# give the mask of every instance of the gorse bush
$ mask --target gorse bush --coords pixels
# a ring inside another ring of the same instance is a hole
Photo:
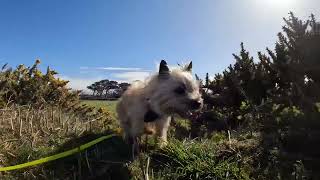
[[[205,106],[204,112],[192,123],[191,129],[195,136],[201,134],[200,128],[206,127],[203,131],[221,130],[234,129],[246,129],[251,132],[260,131],[262,135],[261,145],[264,149],[263,153],[259,154],[257,161],[261,161],[259,176],[267,179],[276,177],[287,179],[307,177],[316,179],[320,178],[318,165],[320,156],[320,135],[319,109],[320,95],[320,25],[312,14],[308,21],[302,21],[291,13],[288,18],[284,18],[283,32],[278,34],[278,40],[273,51],[267,48],[267,54],[258,52],[258,62],[245,50],[243,43],[239,55],[233,54],[236,60],[235,64],[231,65],[221,74],[216,74],[213,80],[208,79],[208,73],[205,80],[203,94]]]
[[[264,106],[275,103],[284,105],[282,107],[294,106],[304,111],[316,111],[317,107],[315,103],[320,102],[320,70],[320,52],[320,26],[313,15],[310,20],[304,21],[300,20],[291,13],[288,19],[284,19],[286,24],[283,28],[284,33],[278,33],[279,40],[276,43],[274,52],[267,48],[268,55],[258,52],[259,61],[255,61],[245,49],[241,42],[241,50],[239,55],[233,54],[236,60],[235,64],[231,65],[221,74],[216,74],[213,80],[208,79],[208,73],[205,81],[203,95],[207,111],[222,112],[226,117],[224,118],[229,128],[236,127],[243,121],[243,116],[244,110],[241,106],[245,103],[248,105],[246,111],[256,111]],[[217,119],[218,115],[213,119]]]
[[[7,65],[3,66],[0,75],[0,105],[3,106],[7,105],[9,103],[13,103],[23,105],[31,104],[38,107],[50,104],[51,105],[56,105],[60,106],[67,107],[71,104],[76,103],[78,100],[79,91],[72,91],[68,88],[66,86],[68,82],[55,77],[58,73],[56,71],[52,70],[48,67],[46,73],[42,73],[39,69],[40,60],[36,60],[35,64],[31,67],[27,67],[23,65],[19,65],[16,69],[8,68]]]
[[[89,141],[95,139],[112,130],[116,129],[117,123],[111,119],[109,110],[102,107],[97,108],[81,103],[79,99],[79,95],[80,91],[73,91],[65,85],[69,82],[56,78],[57,72],[48,67],[46,73],[42,73],[39,68],[40,61],[38,59],[33,66],[27,67],[23,65],[19,65],[16,69],[8,68],[7,65],[3,66],[0,75],[0,158],[1,166],[9,166],[27,162],[76,147]],[[65,177],[76,178],[81,176],[80,172],[74,169],[75,164],[77,164],[77,156],[73,156],[71,163],[59,162],[63,164],[56,167],[52,167],[41,165],[30,168],[8,172],[0,173],[0,179],[61,179],[65,179]],[[86,155],[86,165],[90,163],[88,159],[95,159],[99,156]],[[80,173],[74,173],[75,170]],[[85,169],[84,173],[89,170]],[[95,166],[92,162],[91,166]]]
[[[79,98],[80,91],[71,89],[67,87],[68,80],[66,81],[56,77],[58,73],[48,67],[45,74],[39,68],[40,60],[37,60],[31,67],[27,67],[24,65],[19,65],[15,70],[4,65],[0,73],[0,107],[9,107],[12,105],[26,105],[34,108],[45,109],[49,107],[57,108],[65,112],[71,112],[85,119],[102,119],[109,120],[109,112],[103,108],[97,110],[85,104],[81,104]]]

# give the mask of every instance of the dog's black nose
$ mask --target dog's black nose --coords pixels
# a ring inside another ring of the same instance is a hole
[[[200,102],[196,100],[192,100],[190,103],[190,107],[193,109],[199,109],[201,106],[201,102]]]

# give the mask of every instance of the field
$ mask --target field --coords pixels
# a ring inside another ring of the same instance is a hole
[[[81,101],[83,104],[87,104],[87,105],[95,107],[97,109],[101,108],[105,108],[110,114],[112,118],[112,119],[116,119],[116,112],[115,110],[117,101],[110,101],[94,100],[83,100]]]
[[[42,109],[37,109],[30,106],[12,106],[1,109],[0,136],[0,162],[6,166],[11,166],[35,160],[72,149],[97,138],[110,134],[110,126],[116,128],[116,122],[112,118],[87,119],[86,116],[78,115],[74,112],[65,112],[58,108],[54,107],[49,107]],[[111,179],[116,175],[108,171],[115,171],[117,177],[120,175],[128,175],[128,173],[123,173],[123,168],[122,164],[128,162],[129,156],[128,149],[119,135],[98,144],[80,154],[73,155],[67,158],[36,166],[8,172],[0,172],[0,179],[98,179],[102,176]],[[98,110],[102,105],[92,105],[97,103],[89,102],[95,109],[93,112]],[[109,110],[110,114],[114,114],[114,110]],[[110,103],[112,108],[115,104]],[[119,162],[115,164],[112,162]]]
[[[177,118],[170,129],[169,134],[169,145],[165,148],[159,149],[152,138],[148,138],[148,143],[142,142],[141,154],[133,161],[130,152],[130,147],[125,144],[120,136],[109,139],[79,154],[45,164],[0,174],[0,179],[122,179],[146,179],[148,175],[148,179],[184,179],[188,177],[192,179],[248,179],[251,170],[248,165],[250,161],[249,154],[251,149],[256,147],[256,144],[249,142],[247,137],[245,141],[239,141],[222,133],[217,133],[210,139],[188,139],[190,127],[189,121]],[[89,124],[80,117],[76,117],[71,114],[61,112],[57,109],[48,109],[40,111],[36,109],[21,107],[13,107],[2,112],[2,117],[6,117],[15,116],[15,118],[8,121],[2,120],[1,126],[4,131],[0,134],[1,140],[4,143],[0,145],[0,160],[7,166],[14,165],[34,160],[71,149],[101,136],[116,132],[104,131],[105,124],[99,121],[95,121]],[[82,103],[94,107],[96,110],[102,107],[112,116],[112,120],[107,122],[112,124],[113,130],[117,129],[114,110],[116,101],[109,102],[105,101],[83,101]],[[23,126],[32,123],[38,126]],[[245,148],[245,151],[238,151]],[[40,114],[37,118],[32,118]],[[19,114],[17,117],[13,114]]]
[[[130,177],[134,179],[146,179],[146,175],[151,179],[184,179],[188,177],[192,179],[249,179],[249,164],[250,160],[253,156],[250,151],[257,146],[257,137],[251,138],[246,137],[238,140],[222,133],[217,133],[210,139],[189,139],[190,133],[190,122],[187,120],[176,116],[169,131],[169,145],[163,149],[158,149],[152,138],[148,140],[147,147],[144,141],[142,151],[139,157],[127,166]],[[117,101],[92,101],[89,100],[81,102],[97,108],[106,108],[113,118],[116,118],[115,107]],[[222,158],[226,152],[228,152],[228,158],[226,159]],[[245,151],[237,152],[238,150],[245,148]],[[241,159],[237,158],[238,155],[242,155]],[[150,159],[150,164],[147,163]],[[239,163],[240,160],[244,162]]]

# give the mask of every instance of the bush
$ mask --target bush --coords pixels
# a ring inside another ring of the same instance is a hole
[[[288,18],[284,18],[283,33],[279,33],[274,52],[267,48],[268,55],[258,52],[259,61],[254,61],[242,44],[239,55],[234,55],[236,62],[228,67],[222,74],[216,74],[213,80],[206,79],[203,92],[205,107],[204,111],[191,125],[194,136],[207,134],[216,130],[247,129],[252,134],[256,131],[262,132],[261,146],[264,150],[258,161],[261,161],[261,175],[270,178],[277,177],[287,179],[302,177],[319,178],[319,169],[316,164],[319,164],[320,154],[320,147],[316,144],[320,144],[320,124],[319,120],[320,84],[319,78],[320,62],[319,48],[320,44],[320,25],[312,14],[308,21],[302,21],[290,13]]]
[[[3,107],[8,104],[13,103],[21,105],[31,105],[35,107],[41,107],[47,105],[52,105],[66,107],[70,106],[72,104],[78,103],[79,95],[80,91],[72,91],[68,88],[66,86],[68,82],[55,77],[58,73],[56,71],[52,70],[48,67],[46,73],[44,74],[40,71],[38,67],[40,63],[38,59],[32,67],[26,67],[23,65],[19,65],[16,69],[8,68],[7,65],[3,66],[0,75],[0,105]]]

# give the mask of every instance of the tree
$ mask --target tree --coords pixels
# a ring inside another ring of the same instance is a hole
[[[94,85],[94,84],[87,86],[87,89],[91,90],[93,93],[92,95],[95,96],[96,92],[97,91],[95,86]]]
[[[208,88],[209,86],[210,81],[209,78],[209,73],[206,73],[205,82],[205,88]]]
[[[106,97],[110,95],[113,96],[115,96],[115,94],[120,94],[124,92],[129,86],[131,84],[127,83],[119,83],[116,81],[105,79],[94,83],[91,85],[87,86],[87,88],[93,91],[93,95],[96,95],[102,97],[102,96]],[[109,91],[112,90],[112,92]]]
[[[103,95],[104,87],[103,83],[100,81],[98,82],[96,82],[92,85],[96,88],[97,94],[98,96],[102,96]]]

